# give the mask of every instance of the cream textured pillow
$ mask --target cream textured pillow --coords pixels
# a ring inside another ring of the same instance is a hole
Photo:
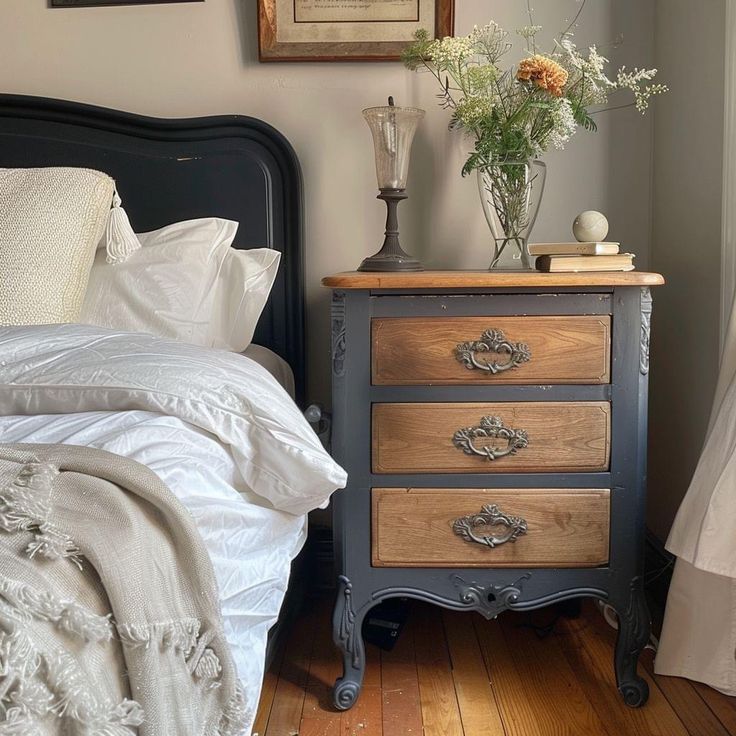
[[[114,181],[106,175],[95,170],[63,167],[0,170],[0,306],[0,325],[21,325],[75,322],[79,317],[96,248],[105,230],[114,192]]]

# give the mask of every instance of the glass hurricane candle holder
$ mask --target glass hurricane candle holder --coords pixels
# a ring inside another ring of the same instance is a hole
[[[389,106],[364,109],[363,114],[370,128],[374,142],[376,175],[380,193],[377,198],[387,202],[387,216],[384,243],[379,252],[363,261],[358,270],[365,271],[414,271],[423,270],[422,265],[402,249],[399,239],[398,218],[398,203],[407,198],[406,187],[411,147],[418,124],[426,112],[420,109],[396,107],[393,98],[389,97]]]

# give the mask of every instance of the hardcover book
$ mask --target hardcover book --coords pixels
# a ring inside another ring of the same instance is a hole
[[[547,272],[584,272],[607,271],[634,271],[633,254],[624,253],[613,255],[546,255],[538,257],[536,263],[537,270]]]
[[[538,243],[529,245],[529,252],[531,256],[554,255],[614,255],[619,253],[619,242],[568,242],[566,243]]]

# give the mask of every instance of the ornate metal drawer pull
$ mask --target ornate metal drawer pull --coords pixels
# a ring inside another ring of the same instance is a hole
[[[527,432],[521,429],[511,429],[504,426],[500,417],[494,416],[483,416],[478,426],[458,429],[454,434],[452,439],[454,446],[461,450],[466,454],[484,457],[491,461],[510,455],[516,454],[517,450],[525,448],[530,444]],[[474,443],[474,439],[497,439],[507,440],[507,446],[501,449],[486,445],[477,448]]]
[[[496,504],[482,506],[480,513],[461,517],[453,521],[453,532],[467,541],[480,544],[492,548],[510,542],[515,542],[517,538],[527,533],[527,522],[523,518],[508,515],[503,513]],[[501,533],[494,533],[493,527],[505,527]],[[482,531],[487,530],[487,534],[478,534],[478,530]]]
[[[470,370],[476,369],[495,374],[518,367],[520,364],[531,360],[531,351],[526,343],[514,343],[507,341],[503,332],[496,329],[487,329],[481,336],[481,340],[460,343],[456,346],[455,353],[457,360]],[[505,362],[478,360],[476,355],[482,353],[507,354],[509,359]]]

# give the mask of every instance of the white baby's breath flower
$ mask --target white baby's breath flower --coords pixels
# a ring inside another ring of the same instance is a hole
[[[479,27],[475,26],[468,39],[473,45],[477,53],[485,58],[490,64],[496,64],[502,55],[511,49],[512,45],[508,41],[508,32],[504,31],[496,22],[492,21],[484,26]]]
[[[491,100],[486,96],[474,96],[465,98],[458,103],[455,111],[455,115],[459,124],[464,128],[470,130],[474,130],[490,115],[492,108]]]
[[[648,108],[650,98],[655,95],[661,94],[669,90],[665,84],[654,84],[648,85],[643,83],[653,79],[657,73],[657,69],[642,69],[634,68],[633,71],[627,71],[625,65],[618,70],[616,82],[616,87],[620,89],[627,89],[634,93],[636,109],[643,114]]]
[[[474,94],[480,94],[484,93],[489,94],[489,88],[499,76],[499,71],[496,66],[489,64],[481,64],[473,66],[469,66],[466,71],[466,80],[469,91]]]
[[[542,26],[538,25],[527,25],[520,28],[516,31],[517,35],[527,40],[532,39],[542,30]]]
[[[474,55],[474,46],[471,40],[467,37],[446,37],[440,40],[436,40],[429,44],[427,52],[429,57],[439,70],[446,70],[450,68],[454,68]]]
[[[573,114],[572,104],[568,98],[561,98],[559,102],[551,111],[551,119],[553,123],[553,127],[548,138],[548,144],[560,150],[564,149],[566,142],[573,136],[576,131],[578,126]]]

